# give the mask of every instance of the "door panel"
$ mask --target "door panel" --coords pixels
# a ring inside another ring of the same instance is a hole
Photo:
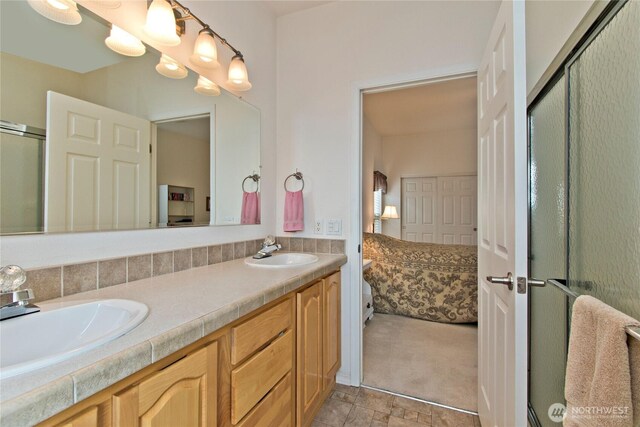
[[[478,249],[479,305],[479,414],[483,426],[525,426],[527,422],[527,352],[526,295],[518,293],[515,285],[511,291],[506,285],[491,283],[486,276],[504,277],[511,272],[515,281],[518,276],[527,277],[527,188],[526,105],[524,21],[524,2],[503,1],[501,5],[479,68],[478,89],[479,198],[481,202],[478,218],[481,239]]]
[[[402,205],[401,209],[402,221],[402,228],[401,239],[409,241],[435,243],[434,237],[437,235],[436,213],[437,195],[437,182],[436,178],[402,178]]]
[[[340,330],[341,326],[340,307],[341,301],[340,297],[341,289],[341,282],[340,273],[338,272],[323,280],[324,315],[323,334],[323,361],[324,383],[324,389],[332,387],[335,380],[335,376],[340,366],[340,348],[341,344]]]

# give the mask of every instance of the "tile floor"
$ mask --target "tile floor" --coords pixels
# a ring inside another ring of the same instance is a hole
[[[311,427],[354,427],[358,426],[367,427],[480,427],[480,422],[478,417],[382,392],[365,388],[352,387],[337,384],[331,394],[318,413]]]

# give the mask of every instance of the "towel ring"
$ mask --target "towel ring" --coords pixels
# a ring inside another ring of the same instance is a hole
[[[256,183],[257,184],[260,178],[260,176],[256,174],[246,176],[242,182],[242,191],[245,192],[246,192],[245,188],[244,188],[246,180],[250,179]],[[250,193],[254,193],[258,192],[258,187],[256,187],[256,190]]]
[[[287,188],[287,181],[291,178],[293,177],[300,181],[302,181],[302,188],[297,191],[302,191],[304,188],[305,182],[304,184],[303,174],[300,172],[296,171],[296,172],[289,175],[285,178],[284,183],[284,187],[285,191],[289,191]]]

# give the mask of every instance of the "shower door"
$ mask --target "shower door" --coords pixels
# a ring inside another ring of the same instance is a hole
[[[530,287],[529,294],[529,419],[532,426],[559,426],[561,421],[553,409],[564,403],[564,381],[572,304],[576,296],[588,294],[640,320],[640,204],[640,100],[640,1],[614,2],[567,59],[529,109],[530,220],[529,265],[531,274],[541,279],[559,279],[566,287],[549,282],[543,287]]]

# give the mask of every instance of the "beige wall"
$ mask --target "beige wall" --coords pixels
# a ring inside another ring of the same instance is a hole
[[[383,169],[388,177],[388,191],[384,198],[384,205],[391,204],[397,206],[401,211],[401,177],[421,177],[463,175],[475,175],[477,171],[477,130],[474,128],[413,135],[384,137],[382,141],[382,147]],[[401,220],[384,220],[383,225],[383,233],[397,238],[401,237]]]
[[[374,218],[373,211],[373,171],[380,170],[384,173],[382,162],[382,138],[376,131],[366,116],[363,120],[363,143],[362,166],[362,199],[363,203],[362,216],[362,221],[363,231],[368,232],[373,232],[373,222]]]
[[[9,54],[0,52],[0,119],[43,129],[46,129],[46,93],[50,90],[74,97],[81,97],[82,91],[82,75],[74,72],[32,61]]]
[[[210,195],[209,157],[210,153],[210,148],[209,140],[198,139],[158,128],[157,137],[158,144],[157,149],[157,185],[164,184],[195,188],[195,213],[194,224],[208,224],[210,215],[206,210],[206,197]]]

